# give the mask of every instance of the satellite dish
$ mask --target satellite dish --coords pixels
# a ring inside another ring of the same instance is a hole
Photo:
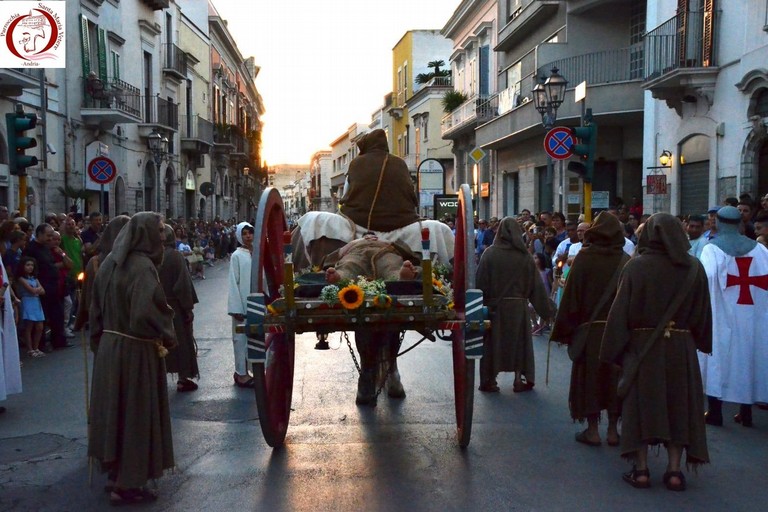
[[[200,185],[200,193],[205,196],[208,197],[214,194],[215,189],[213,183],[209,182],[205,182]]]

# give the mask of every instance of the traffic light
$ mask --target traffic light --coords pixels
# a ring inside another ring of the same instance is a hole
[[[590,120],[585,126],[571,128],[573,137],[579,141],[572,146],[573,153],[581,158],[583,162],[573,162],[569,163],[568,170],[575,172],[582,175],[585,181],[591,183],[594,175],[594,164],[596,148],[597,132],[597,124]]]
[[[17,106],[16,112],[6,114],[9,162],[10,175],[26,175],[26,168],[39,164],[37,157],[24,154],[26,150],[37,146],[37,140],[33,137],[25,136],[24,132],[36,127],[37,119],[37,115],[33,113],[25,114],[22,107]]]

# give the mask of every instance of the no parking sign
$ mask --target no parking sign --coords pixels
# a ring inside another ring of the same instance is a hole
[[[90,179],[96,183],[102,185],[108,184],[116,178],[118,173],[117,168],[112,160],[103,156],[99,156],[90,161],[87,168],[87,173]]]

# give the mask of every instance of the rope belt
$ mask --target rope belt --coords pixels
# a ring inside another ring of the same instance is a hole
[[[103,332],[108,333],[127,338],[132,340],[144,342],[153,344],[156,348],[159,357],[164,358],[168,354],[168,350],[163,346],[161,340],[157,339],[141,338],[126,334],[118,331],[108,330],[104,329]]]
[[[668,339],[671,338],[671,332],[678,332],[685,333],[691,331],[688,329],[674,329],[675,321],[671,321],[667,323],[665,329],[664,327],[664,332],[663,337]],[[638,328],[632,330],[639,331],[654,331],[656,328]]]

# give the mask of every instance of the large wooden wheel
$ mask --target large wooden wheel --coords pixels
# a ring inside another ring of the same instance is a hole
[[[269,446],[278,447],[283,445],[289,421],[292,397],[294,367],[295,335],[292,331],[278,334],[266,334],[266,362],[253,364],[255,391],[259,420],[264,437]],[[284,279],[283,234],[287,229],[282,199],[276,189],[270,187],[262,193],[254,225],[255,231],[252,260],[251,285],[251,293],[264,292],[267,305],[279,296],[279,289]]]
[[[456,231],[455,241],[453,285],[455,310],[460,320],[464,320],[466,305],[466,291],[474,287],[476,267],[474,245],[474,219],[471,193],[468,185],[464,184],[459,191],[459,206],[455,223]],[[473,410],[475,373],[475,359],[467,359],[465,352],[465,338],[463,329],[454,329],[452,333],[453,363],[455,403],[458,442],[463,449],[470,443]]]

